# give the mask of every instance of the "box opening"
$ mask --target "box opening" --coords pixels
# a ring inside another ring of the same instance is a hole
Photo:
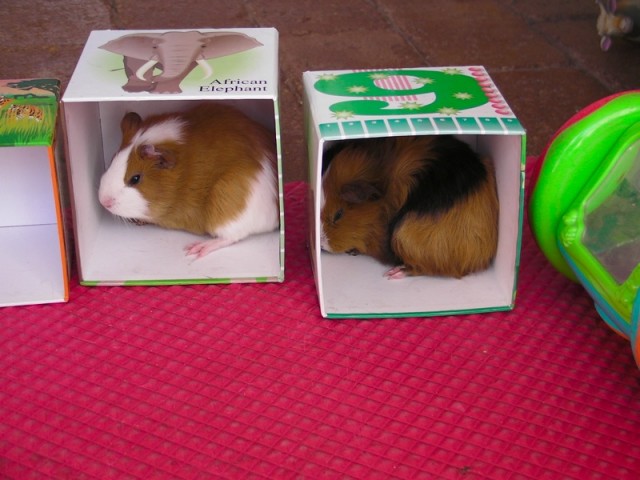
[[[55,193],[52,182],[56,176],[52,174],[52,160],[48,146],[25,146],[23,147],[2,147],[0,162],[0,251],[2,270],[0,277],[0,305],[16,305],[51,302],[64,300],[66,295],[64,259],[61,258],[60,229],[57,218]]]
[[[121,142],[120,121],[126,112],[135,111],[143,117],[153,114],[182,111],[204,102],[201,100],[175,100],[170,102],[162,101],[129,102],[125,101],[72,103],[65,105],[68,146],[72,172],[71,176],[76,198],[81,197],[85,201],[75,202],[76,228],[83,283],[119,284],[188,283],[208,283],[227,282],[233,279],[262,280],[281,276],[280,253],[280,232],[276,231],[252,236],[197,260],[185,256],[182,247],[202,237],[182,231],[165,229],[149,225],[140,226],[126,222],[107,211],[99,204],[97,194],[101,176],[108,167]],[[275,133],[276,114],[273,100],[206,100],[234,106]]]
[[[459,279],[422,276],[391,281],[382,275],[391,267],[382,264],[371,257],[329,253],[320,249],[319,227],[315,229],[314,251],[318,261],[319,275],[326,316],[413,316],[428,311],[430,315],[440,315],[452,311],[478,311],[511,308],[516,273],[514,266],[518,252],[520,180],[521,172],[520,163],[511,161],[514,156],[520,157],[521,137],[504,136],[454,135],[459,139],[467,143],[478,153],[489,156],[495,167],[498,193],[500,203],[498,252],[489,269]],[[319,188],[316,192],[314,225],[320,226],[321,194]],[[326,152],[337,140],[323,142],[322,153]],[[316,174],[321,179],[323,164],[320,160]]]

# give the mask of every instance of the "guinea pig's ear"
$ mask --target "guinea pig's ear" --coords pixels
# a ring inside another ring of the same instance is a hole
[[[134,112],[128,112],[123,118],[121,122],[122,140],[122,145],[127,145],[138,130],[142,122],[141,116]]]
[[[379,199],[382,195],[379,189],[370,183],[362,181],[356,181],[343,185],[340,191],[340,198],[349,203],[358,204]]]
[[[153,161],[156,167],[162,169],[172,169],[175,165],[175,154],[172,150],[155,145],[149,144],[143,144],[138,147],[138,155],[144,160]]]

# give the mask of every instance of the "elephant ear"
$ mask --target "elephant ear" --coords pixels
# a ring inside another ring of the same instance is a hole
[[[251,37],[241,33],[232,32],[220,33],[213,32],[203,34],[202,43],[202,49],[201,53],[204,58],[208,59],[221,57],[238,53],[262,46],[262,43]]]
[[[99,47],[99,48],[128,57],[144,60],[150,59],[153,54],[153,47],[163,41],[161,34],[132,34],[125,35],[110,41]]]

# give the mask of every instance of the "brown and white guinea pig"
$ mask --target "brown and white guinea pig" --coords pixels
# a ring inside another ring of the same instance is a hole
[[[495,256],[497,248],[499,208],[493,167],[488,160],[480,158],[467,144],[450,136],[388,137],[380,149],[380,139],[371,145],[379,151],[371,154],[371,147],[363,148],[364,143],[355,144],[348,142],[342,146],[340,151],[332,154],[327,172],[323,177],[323,187],[325,198],[322,215],[323,249],[332,252],[344,252],[354,250],[395,266],[384,274],[389,278],[395,279],[410,275],[433,275],[459,278],[470,273],[486,269]],[[357,203],[333,200],[344,196],[334,189],[340,185],[351,184],[350,175],[360,175],[358,171],[340,168],[340,163],[362,165],[378,169],[376,180],[377,197]],[[375,220],[358,220],[354,229],[351,219],[371,210],[377,211]],[[377,247],[359,248],[365,238],[366,244],[380,242]],[[331,170],[342,175],[338,182],[330,178]],[[367,231],[367,223],[375,227]],[[372,252],[383,252],[382,256]]]
[[[210,252],[234,243],[250,235],[275,230],[279,223],[276,170],[276,148],[274,136],[267,129],[230,106],[210,102],[199,105],[184,112],[153,115],[144,120],[136,113],[128,112],[121,121],[122,144],[100,181],[99,201],[109,212],[126,219],[213,237],[187,246],[185,250],[187,254],[202,257]]]

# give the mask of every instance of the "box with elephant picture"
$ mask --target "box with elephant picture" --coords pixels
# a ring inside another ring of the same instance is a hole
[[[158,31],[92,31],[61,101],[72,190],[75,233],[80,282],[85,285],[138,285],[283,281],[284,271],[284,236],[281,153],[278,102],[278,31],[270,28],[247,29],[205,29]]]
[[[514,307],[522,227],[526,133],[483,66],[305,72],[303,76],[305,99],[305,126],[310,168],[310,249],[321,313],[329,318],[426,316],[504,310]]]

